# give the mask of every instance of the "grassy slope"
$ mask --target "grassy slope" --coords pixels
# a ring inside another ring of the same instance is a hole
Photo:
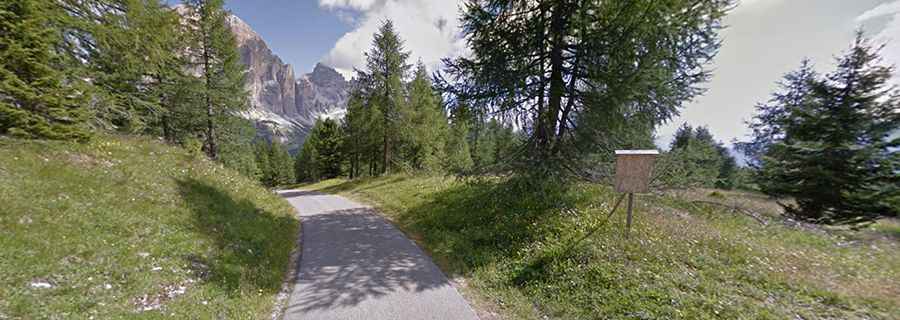
[[[608,224],[602,223],[616,196],[606,187],[584,184],[567,191],[544,189],[545,201],[520,190],[515,183],[498,181],[465,184],[441,178],[394,177],[348,182],[333,180],[306,187],[344,194],[378,204],[395,223],[418,241],[452,277],[462,277],[468,287],[464,291],[470,299],[511,319],[564,318],[704,319],[869,318],[887,319],[900,317],[900,260],[896,224],[881,236],[848,244],[848,237],[800,230],[773,223],[765,227],[746,216],[726,211],[718,206],[696,205],[668,196],[636,196],[636,221],[631,240],[623,238],[624,215],[621,210]],[[562,255],[562,249],[596,225],[600,230]],[[726,193],[724,200],[738,195]]]
[[[251,181],[207,160],[144,138],[101,137],[88,144],[12,140],[0,137],[0,304],[0,318],[101,318],[217,318],[247,319],[268,317],[287,266],[299,225],[289,204]],[[137,312],[138,308],[158,305],[162,309]],[[53,288],[32,287],[32,283],[48,282]]]

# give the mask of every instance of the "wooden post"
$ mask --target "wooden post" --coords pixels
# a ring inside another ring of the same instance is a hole
[[[633,218],[632,219],[633,199],[634,193],[628,193],[627,215],[626,225],[625,238],[628,239],[630,231]]]
[[[628,197],[627,217],[625,235],[626,239],[628,238],[633,220],[633,207],[634,193],[644,193],[649,191],[649,184],[652,174],[652,169],[654,161],[659,152],[655,150],[616,150],[616,163],[615,190],[618,192],[627,193]]]

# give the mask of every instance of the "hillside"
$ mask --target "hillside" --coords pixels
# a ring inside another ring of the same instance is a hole
[[[605,218],[616,195],[607,187],[581,183],[567,190],[544,185],[539,197],[516,180],[484,179],[466,182],[451,179],[396,176],[350,181],[330,180],[304,188],[344,194],[378,205],[393,222],[428,251],[447,274],[465,287],[461,290],[480,309],[482,318],[533,319],[824,319],[896,319],[900,312],[900,229],[896,221],[884,221],[867,230],[857,232],[788,226],[778,218],[777,206],[761,197],[743,193],[702,191],[689,195],[637,195],[631,240],[623,238],[624,212],[621,207],[609,222]],[[757,213],[765,225],[744,214],[717,206],[684,200],[691,198],[730,204],[739,203]]]
[[[145,138],[101,136],[86,144],[18,140],[0,137],[0,298],[0,319],[75,318],[112,319],[116,318],[249,319],[268,318],[286,270],[299,225],[289,204],[249,179],[195,154]]]

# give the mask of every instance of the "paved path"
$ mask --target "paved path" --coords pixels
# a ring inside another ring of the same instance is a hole
[[[416,245],[372,209],[341,197],[306,191],[282,191],[281,194],[300,212],[302,228],[302,254],[295,286],[287,304],[284,319],[478,319],[474,312],[437,267]]]

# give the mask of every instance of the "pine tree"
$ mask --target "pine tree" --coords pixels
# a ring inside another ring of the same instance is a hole
[[[721,142],[716,141],[708,128],[703,126],[695,128],[685,122],[676,132],[669,151],[665,156],[667,169],[671,171],[667,173],[668,185],[682,187],[717,187],[727,189],[733,188],[737,166],[735,159]]]
[[[167,94],[173,89],[169,86],[173,77],[184,72],[186,66],[179,56],[184,47],[178,14],[158,1],[136,0],[115,0],[109,1],[85,0],[81,1],[59,1],[68,12],[70,25],[67,29],[67,37],[85,66],[86,76],[91,79],[94,94],[92,106],[95,112],[94,122],[101,127],[135,133],[154,131],[150,128],[162,113]]]
[[[310,134],[305,141],[295,159],[295,177],[298,182],[314,182],[320,180],[320,173],[317,161],[318,155],[315,146],[317,137],[313,134]]]
[[[187,0],[188,18],[189,29],[193,35],[190,55],[195,63],[203,81],[203,86],[200,92],[205,112],[204,150],[210,158],[217,159],[219,150],[219,140],[218,125],[222,118],[235,116],[237,112],[245,110],[248,106],[247,93],[244,87],[244,67],[240,60],[234,35],[226,25],[227,13],[223,7],[223,0]]]
[[[495,1],[469,1],[464,9],[461,20],[472,54],[446,62],[448,78],[439,82],[441,88],[489,114],[502,115],[519,121],[518,125],[528,133],[528,152],[523,153],[540,172],[556,172],[586,156],[609,144],[597,140],[637,136],[651,136],[653,127],[671,118],[682,104],[703,91],[696,86],[709,78],[704,66],[717,52],[719,42],[716,36],[725,12],[732,5],[732,0],[694,1],[619,0],[605,1],[545,0],[531,1],[499,0]]]
[[[348,158],[350,164],[349,173],[351,179],[359,177],[365,174],[374,176],[378,171],[376,167],[379,161],[382,150],[382,124],[384,119],[379,108],[371,103],[370,95],[371,83],[365,73],[360,72],[356,79],[356,83],[350,93],[350,98],[347,104],[347,113],[343,123],[346,140],[344,146],[344,153]],[[368,170],[363,171],[364,166],[368,166]]]
[[[277,141],[272,141],[269,145],[268,151],[269,151],[268,157],[271,173],[271,187],[283,186],[295,182],[294,162],[293,159],[281,143]]]
[[[785,129],[789,124],[789,114],[811,103],[813,87],[819,76],[814,70],[811,61],[805,59],[798,70],[788,73],[779,84],[779,91],[773,94],[769,102],[757,105],[756,109],[757,115],[748,124],[752,132],[750,141],[736,143],[736,149],[746,155],[748,164],[753,168],[760,169],[762,162],[762,158],[772,144],[784,139]]]
[[[227,129],[222,131],[222,141],[219,158],[219,161],[226,167],[237,171],[248,177],[255,178],[259,178],[261,171],[256,154],[256,149],[253,142],[256,134],[256,130],[252,121],[237,117],[230,117],[223,120],[222,127]],[[287,165],[289,169],[292,165],[292,163],[289,159]],[[290,169],[291,175],[294,171]]]
[[[444,165],[449,171],[457,173],[464,173],[470,171],[473,167],[474,163],[471,154],[469,142],[469,124],[466,103],[461,103],[453,111],[448,139],[446,146],[446,150],[447,158]]]
[[[64,14],[52,1],[18,0],[11,0],[0,3],[0,133],[29,138],[39,138],[84,140],[90,137],[86,123],[89,115],[78,92],[72,85],[81,83],[77,78],[66,78],[62,70],[64,66],[62,58],[56,50],[62,40],[58,22]]]
[[[900,139],[890,136],[900,125],[900,93],[888,84],[893,68],[879,65],[878,49],[872,46],[860,32],[850,51],[838,60],[837,69],[822,79],[802,81],[806,72],[803,68],[786,79],[788,83],[807,87],[799,88],[788,87],[788,94],[778,95],[769,103],[773,105],[755,119],[760,125],[753,142],[764,142],[763,147],[750,150],[762,150],[759,182],[763,191],[771,195],[796,199],[796,205],[786,205],[786,211],[795,218],[811,222],[831,224],[864,224],[884,216],[897,216],[897,207],[890,205],[900,194],[900,179],[897,174],[900,169],[900,155],[895,150],[900,144]]]
[[[340,176],[342,173],[343,156],[342,151],[343,135],[337,122],[331,119],[325,119],[317,122],[316,126],[317,138],[314,144],[316,151],[316,155],[315,160],[320,173],[320,178],[325,179],[330,179]]]
[[[407,61],[410,54],[404,50],[403,41],[396,32],[392,21],[388,20],[383,23],[374,37],[371,51],[366,54],[368,75],[372,88],[369,96],[370,104],[378,107],[383,118],[381,126],[382,130],[382,153],[381,174],[391,171],[393,154],[399,133],[399,120],[401,110],[407,107],[405,102],[406,92],[403,80],[411,68]]]
[[[430,77],[424,64],[419,62],[413,79],[409,85],[409,101],[406,108],[401,110],[401,132],[403,136],[404,161],[410,164],[413,169],[429,172],[439,172],[442,166],[441,162],[445,155],[445,146],[448,132],[447,120],[443,110],[439,95],[433,89]]]

